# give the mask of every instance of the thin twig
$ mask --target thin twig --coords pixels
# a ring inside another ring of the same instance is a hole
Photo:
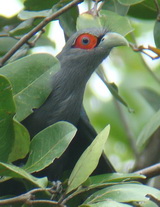
[[[33,36],[50,22],[68,10],[74,6],[81,2],[83,2],[83,0],[75,0],[71,2],[53,14],[51,16],[47,17],[34,28],[28,33],[21,38],[20,41],[18,41],[12,49],[6,53],[0,61],[0,67],[3,66],[3,65],[17,50],[24,44]]]
[[[154,0],[155,5],[157,10],[157,13],[160,14],[160,8],[159,4],[157,0]]]
[[[133,173],[141,174],[139,175],[145,175],[147,179],[148,178],[152,178],[160,175],[160,163],[156,164],[152,166],[139,170]]]
[[[35,198],[33,194],[37,193],[38,192],[42,192],[46,191],[50,192],[51,188],[44,188],[46,189],[40,188],[36,188],[38,189],[34,189],[26,193],[19,196],[13,197],[14,198],[2,199],[0,201],[0,206],[13,204],[18,203],[28,203],[28,204],[34,200]]]
[[[146,69],[158,84],[160,84],[160,80],[151,69],[147,64],[142,55],[141,53],[140,57]],[[135,37],[134,36],[133,32],[132,31],[131,36],[132,38],[135,44],[136,45],[130,44],[130,45],[132,49],[136,52],[142,52],[142,51],[136,49],[138,48]],[[144,51],[143,52],[144,53],[146,54]]]

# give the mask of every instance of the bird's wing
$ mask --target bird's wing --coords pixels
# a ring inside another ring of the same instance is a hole
[[[85,139],[85,142],[89,143],[87,144],[89,145],[97,135],[97,133],[91,124],[87,115],[83,106],[82,108],[79,121],[77,126],[78,130],[77,135],[82,138],[80,139]],[[95,171],[94,170],[94,174],[110,173],[115,172],[116,172],[114,168],[104,153],[103,153],[99,161],[99,163]]]

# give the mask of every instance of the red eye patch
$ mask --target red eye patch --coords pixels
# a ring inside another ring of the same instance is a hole
[[[96,47],[98,40],[99,39],[95,36],[91,34],[87,33],[83,34],[82,34],[78,36],[73,47],[75,48],[86,49],[92,49]]]

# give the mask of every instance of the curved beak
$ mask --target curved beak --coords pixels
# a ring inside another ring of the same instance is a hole
[[[106,34],[102,39],[99,45],[100,46],[104,47],[108,49],[110,49],[114,47],[121,46],[127,46],[129,45],[127,40],[121,35],[117,33],[113,32],[107,32]]]

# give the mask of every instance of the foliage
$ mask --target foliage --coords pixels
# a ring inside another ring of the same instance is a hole
[[[4,193],[8,187],[7,183],[13,180],[25,184],[26,196],[17,198],[17,202],[5,203],[11,206],[48,205],[66,206],[97,207],[109,206],[126,207],[132,206],[153,207],[159,206],[160,192],[155,188],[142,184],[137,181],[145,180],[145,176],[134,173],[127,173],[134,160],[134,169],[140,169],[160,161],[159,152],[160,144],[159,140],[160,112],[160,74],[159,70],[160,44],[160,0],[114,0],[96,1],[97,3],[87,0],[81,4],[86,7],[86,12],[80,14],[78,8],[80,4],[66,10],[52,20],[58,20],[67,38],[77,30],[88,27],[103,27],[111,31],[120,33],[128,39],[131,47],[115,49],[111,55],[112,64],[107,63],[107,69],[105,62],[98,73],[112,94],[105,101],[97,96],[91,87],[93,78],[88,85],[85,95],[84,104],[91,120],[97,131],[101,131],[92,143],[84,152],[69,177],[62,183],[63,191],[54,191],[54,185],[46,177],[38,178],[30,173],[44,169],[63,154],[76,133],[76,128],[67,122],[59,122],[45,129],[39,133],[30,141],[29,133],[20,122],[24,119],[43,103],[51,91],[50,81],[52,76],[59,68],[59,61],[50,54],[32,54],[32,47],[41,46],[45,47],[49,45],[55,47],[53,41],[49,39],[48,34],[52,23],[45,20],[73,1],[66,0],[56,1],[24,0],[24,10],[12,18],[0,17],[0,54],[1,58],[0,79],[0,174],[0,194],[5,198],[10,196]],[[96,176],[90,176],[97,165],[100,155],[104,149],[111,159],[115,168],[123,172]],[[147,47],[147,50],[153,51],[156,59],[142,56],[142,53],[146,53],[146,46],[136,47],[143,38],[148,46],[146,34],[150,34],[152,32],[156,46]],[[37,35],[35,33],[18,48],[11,58],[9,54],[22,37],[26,37],[31,30],[37,28]],[[113,83],[114,79],[107,77],[109,66],[120,78],[119,83]],[[24,166],[16,166],[13,162],[26,157],[27,161]],[[27,196],[34,192],[37,199],[44,199],[39,202]],[[40,26],[42,22],[47,24],[45,33]],[[98,13],[96,8],[97,4],[101,7]],[[110,128],[107,124],[111,126],[110,134],[106,144]],[[94,4],[94,10],[89,8]],[[136,54],[132,49],[140,52]],[[5,200],[0,200],[0,205]],[[95,103],[97,107],[91,106]]]

